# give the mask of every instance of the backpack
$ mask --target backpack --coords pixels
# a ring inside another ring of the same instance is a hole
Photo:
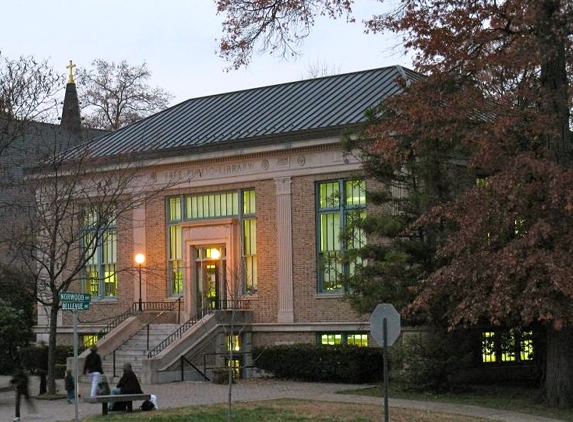
[[[145,411],[149,411],[154,409],[155,407],[155,405],[149,400],[145,400],[140,407],[140,410]]]
[[[99,383],[97,384],[96,395],[108,395],[111,393],[109,385],[109,383],[106,376],[102,374],[102,378],[101,378]]]

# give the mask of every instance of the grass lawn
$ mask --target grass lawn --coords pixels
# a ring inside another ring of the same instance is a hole
[[[507,410],[558,419],[573,422],[573,410],[549,408],[541,404],[535,404],[537,392],[536,389],[517,386],[490,386],[480,385],[470,387],[467,392],[459,393],[446,393],[442,394],[422,393],[415,393],[403,391],[399,388],[390,388],[389,397],[394,398],[425,401],[447,402],[481,406],[490,408]],[[342,391],[341,394],[359,394],[379,397],[383,397],[383,387]]]
[[[260,402],[240,403],[234,403],[232,407],[232,422],[259,422],[263,421],[284,422],[367,422],[383,420],[383,412],[381,406],[363,405],[343,403],[328,403],[312,401],[285,399]],[[198,406],[175,409],[161,409],[157,411],[126,413],[111,413],[105,417],[100,416],[83,419],[81,421],[137,421],[160,422],[227,422],[227,410],[226,405],[212,405],[210,406]],[[485,419],[412,410],[400,409],[390,409],[390,421],[395,422],[485,422]]]

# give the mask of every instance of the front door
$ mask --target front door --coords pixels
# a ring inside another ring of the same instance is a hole
[[[203,311],[207,309],[221,309],[224,302],[225,285],[224,274],[224,264],[225,260],[224,255],[224,246],[219,245],[204,247],[194,247],[195,265],[195,281],[197,294],[196,297],[198,302],[196,305],[198,309]]]

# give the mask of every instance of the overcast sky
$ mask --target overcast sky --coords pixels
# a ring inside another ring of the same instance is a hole
[[[327,68],[336,73],[344,73],[398,64],[410,67],[410,61],[404,54],[398,37],[365,34],[361,20],[388,8],[375,0],[358,0],[355,7],[356,23],[320,19],[301,49],[302,55],[297,60],[287,62],[267,54],[254,56],[249,68],[225,72],[228,63],[217,56],[217,41],[221,36],[221,16],[217,16],[213,0],[0,0],[2,13],[5,18],[0,26],[0,50],[3,55],[14,59],[22,55],[31,55],[39,59],[48,59],[50,64],[63,74],[70,59],[80,67],[88,67],[94,59],[101,58],[111,62],[124,60],[133,65],[146,62],[152,73],[151,85],[160,86],[175,95],[174,104],[190,98],[299,80],[309,77],[309,67]],[[397,0],[386,0],[387,4]]]

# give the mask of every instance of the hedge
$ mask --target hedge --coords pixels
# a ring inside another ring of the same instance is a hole
[[[320,346],[308,344],[296,344],[294,345],[284,345],[255,348],[253,352],[254,365],[258,368],[272,374],[274,377],[293,380],[317,382],[364,383],[375,383],[383,381],[383,349],[376,348],[347,346]]]
[[[37,371],[38,354],[39,350],[37,346],[31,346],[20,350],[21,362],[25,369],[34,375]],[[65,374],[66,361],[67,357],[73,356],[73,346],[56,346],[56,378],[63,378]]]

